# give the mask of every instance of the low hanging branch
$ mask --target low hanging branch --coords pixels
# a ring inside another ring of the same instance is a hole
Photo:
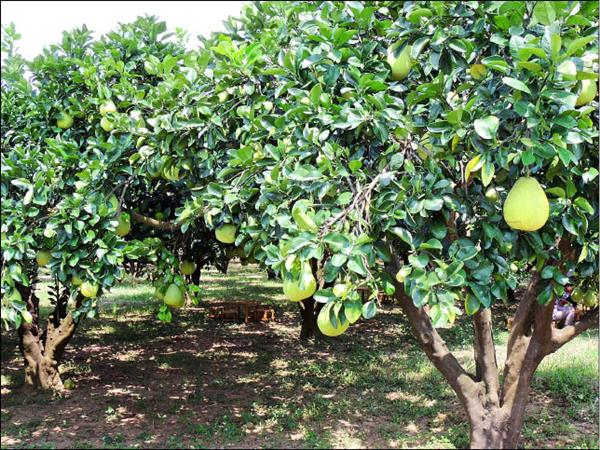
[[[128,211],[132,218],[135,222],[150,226],[157,229],[164,231],[178,231],[181,227],[181,225],[173,221],[163,221],[151,218],[134,211]]]

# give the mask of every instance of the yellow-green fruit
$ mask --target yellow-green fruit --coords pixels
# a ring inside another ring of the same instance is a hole
[[[300,286],[300,280],[284,280],[283,285],[283,290],[284,294],[289,300],[294,301],[300,301],[307,298],[311,297],[315,293],[317,285],[315,279],[312,274],[308,273],[304,278],[304,286],[303,290]]]
[[[524,231],[535,231],[543,227],[547,221],[549,216],[549,204],[545,193],[535,178],[527,177],[522,177],[517,180],[515,184],[509,192],[503,207],[503,215],[506,222],[511,228]]]
[[[403,283],[408,275],[412,272],[412,268],[409,266],[404,266],[399,269],[399,270],[396,275],[396,279],[399,283]]]
[[[71,282],[73,286],[79,286],[82,284],[82,280],[79,276],[75,275],[73,275],[71,279]]]
[[[184,275],[190,275],[195,272],[196,268],[196,265],[192,262],[185,260],[187,261],[183,261],[180,267],[181,273]]]
[[[159,299],[162,300],[164,300],[165,294],[164,290],[163,292],[159,287],[156,287],[154,292],[154,296]]]
[[[578,287],[574,289],[571,294],[571,299],[576,302],[576,303],[581,304],[584,298],[584,293],[581,288]]]
[[[472,64],[474,65],[470,66],[469,72],[472,78],[476,80],[479,80],[483,78],[487,75],[487,69],[484,65],[480,64]]]
[[[165,293],[164,298],[164,303],[175,308],[179,308],[183,306],[185,302],[183,293],[179,287],[175,284],[171,284]]]
[[[103,103],[100,107],[100,115],[104,115],[108,113],[113,113],[117,111],[115,104],[110,100],[108,101]]]
[[[485,193],[485,197],[489,200],[493,202],[497,202],[499,199],[500,198],[499,193],[495,188],[489,188]]]
[[[70,128],[73,124],[73,118],[69,114],[65,112],[61,112],[56,122],[57,127],[64,129]]]
[[[109,132],[111,132],[113,129],[113,123],[106,117],[102,117],[100,124],[104,131]]]
[[[329,319],[329,308],[323,308],[318,315],[317,324],[321,333],[325,335],[330,337],[334,337],[338,336],[342,334],[347,330],[349,326],[349,322],[347,321],[343,324],[341,324],[339,318],[337,321],[337,327],[334,327],[331,323]]]
[[[131,229],[131,224],[129,219],[125,215],[121,215],[117,226],[115,232],[118,236],[123,237],[129,233]]]
[[[86,281],[81,284],[80,289],[81,294],[85,297],[90,298],[95,298],[97,295],[99,288],[98,284],[93,283],[88,281]]]
[[[76,388],[74,381],[70,379],[66,379],[63,384],[64,388],[68,390],[72,390]]]
[[[587,104],[591,102],[595,98],[597,93],[597,89],[596,80],[587,79],[582,81],[581,86],[581,90],[578,97],[576,101],[576,106],[582,106]]]
[[[593,307],[598,305],[598,294],[592,290],[590,290],[585,293],[583,300],[586,307]]]
[[[217,240],[223,243],[230,244],[235,242],[237,229],[236,225],[230,224],[226,224],[216,229],[215,234]]]
[[[406,45],[396,57],[396,50],[400,44],[394,44],[388,48],[387,57],[387,62],[391,67],[393,80],[402,80],[408,75],[413,65],[413,61],[410,55],[411,49],[411,45]]]
[[[44,250],[40,250],[37,254],[36,256],[36,260],[37,264],[41,267],[45,266],[49,263],[51,259],[51,255],[49,251]]]

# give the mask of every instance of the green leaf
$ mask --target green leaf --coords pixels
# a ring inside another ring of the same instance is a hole
[[[488,160],[483,166],[481,172],[481,176],[482,184],[486,187],[490,184],[493,178],[495,173],[495,169],[494,164],[490,161]]]
[[[502,80],[505,84],[517,90],[524,92],[528,94],[531,94],[531,92],[527,85],[519,80],[509,77],[503,77]]]
[[[374,301],[372,300],[371,300],[362,305],[362,314],[365,319],[370,319],[376,315],[377,311],[377,307]]]
[[[411,233],[409,232],[405,229],[401,227],[395,227],[391,229],[391,232],[397,236],[410,246],[413,247],[413,239]]]
[[[536,2],[533,12],[533,15],[538,22],[544,25],[550,25],[555,21],[556,17],[556,12],[554,8],[553,2],[545,1]]]
[[[367,270],[361,257],[357,255],[358,256],[353,256],[349,259],[348,264],[348,269],[358,274],[363,276],[367,276]]]
[[[495,116],[491,115],[484,118],[474,120],[474,126],[475,130],[480,137],[487,140],[495,138],[499,125],[499,119]]]
[[[467,296],[465,300],[465,310],[468,315],[472,315],[476,313],[480,308],[480,304],[479,300],[475,296],[471,294],[467,294]]]
[[[590,204],[587,199],[586,199],[582,197],[577,197],[574,202],[577,207],[582,210],[588,213],[588,214],[592,214],[594,213],[594,209]]]
[[[597,35],[595,32],[594,34],[576,39],[570,42],[566,50],[566,55],[567,57],[572,55],[582,48],[583,48],[589,43],[593,42],[597,39]]]

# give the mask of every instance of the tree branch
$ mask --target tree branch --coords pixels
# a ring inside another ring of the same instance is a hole
[[[413,328],[414,334],[420,345],[434,365],[443,375],[464,405],[470,404],[474,401],[480,403],[481,388],[464,369],[453,354],[449,350],[445,342],[433,326],[426,309],[416,307],[410,297],[405,293],[403,284],[396,281],[395,274],[399,268],[399,258],[393,254],[393,262],[388,264],[386,269],[390,274],[395,286],[395,296]]]
[[[163,231],[176,231],[180,229],[180,225],[172,221],[162,221],[145,216],[137,212],[133,211],[128,211],[134,221],[143,224],[150,226]]]
[[[499,387],[498,370],[495,347],[493,340],[491,310],[487,308],[477,312],[473,317],[475,358],[477,370],[477,381],[483,381],[485,386],[488,399],[493,406],[499,406]]]
[[[548,354],[554,352],[578,335],[591,328],[597,328],[599,325],[599,313],[598,306],[584,315],[581,320],[572,325],[559,329],[553,328]]]

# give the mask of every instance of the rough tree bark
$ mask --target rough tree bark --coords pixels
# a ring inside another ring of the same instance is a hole
[[[417,308],[405,292],[402,284],[396,282],[395,296],[410,322],[418,342],[434,365],[443,375],[457,395],[466,412],[470,425],[470,448],[516,448],[523,425],[531,381],[535,371],[544,357],[554,352],[585,330],[598,326],[598,307],[588,312],[574,325],[556,329],[552,321],[553,301],[543,306],[537,300],[541,280],[539,274],[534,273],[525,292],[521,298],[515,314],[508,340],[503,383],[499,382],[495,348],[493,340],[492,315],[489,309],[480,310],[473,317],[475,374],[467,373],[451,352],[442,338],[433,326],[425,308]],[[393,276],[400,267],[395,262],[387,268]],[[563,254],[568,258],[568,253],[564,249]]]
[[[323,305],[311,297],[298,302],[302,321],[301,326],[300,339],[304,341],[308,340],[314,337],[319,339],[322,335],[317,326],[317,320],[318,314]]]
[[[22,323],[18,330],[19,340],[19,347],[25,362],[25,370],[24,389],[31,391],[49,389],[62,389],[63,385],[60,376],[59,368],[66,346],[73,335],[78,324],[67,310],[68,295],[65,291],[58,297],[54,311],[49,315],[45,331],[40,325],[39,300],[32,287],[25,287],[21,286],[19,290],[27,305],[28,310],[32,316],[32,323]]]

